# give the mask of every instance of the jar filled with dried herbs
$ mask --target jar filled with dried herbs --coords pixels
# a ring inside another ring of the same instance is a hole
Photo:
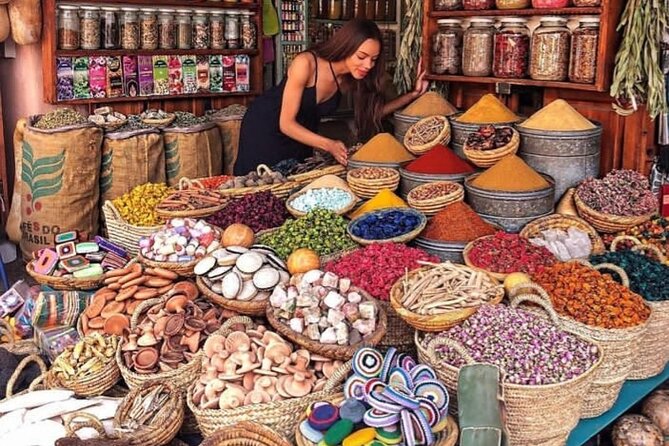
[[[78,12],[78,6],[60,5],[58,7],[59,14],[58,19],[58,48],[66,50],[73,50],[79,48],[80,40],[80,30]]]
[[[439,29],[433,36],[432,57],[432,72],[436,74],[459,74],[461,70],[462,58],[462,49],[463,31],[461,27],[461,21],[457,19],[441,19],[437,21]]]
[[[211,34],[210,43],[212,49],[225,49],[224,22],[225,19],[223,11],[215,10],[211,12],[210,21],[210,30]]]
[[[495,35],[494,40],[493,73],[495,77],[504,78],[524,78],[527,73],[529,55],[530,37],[530,33],[527,27],[527,20],[520,18],[506,18],[500,20],[502,27],[499,32]]]
[[[496,0],[496,8],[501,10],[516,9],[523,9],[528,8],[532,5],[530,0]]]
[[[207,10],[195,10],[193,18],[193,49],[205,49],[209,48],[209,43],[210,33],[208,15]]]
[[[140,9],[132,7],[122,7],[121,32],[121,45],[123,49],[139,49],[140,43],[140,30],[138,13]]]
[[[495,6],[495,0],[463,0],[463,10],[484,10],[493,9]]]
[[[176,30],[175,9],[160,9],[158,16],[158,31],[159,49],[172,49],[176,48]]]
[[[465,31],[463,39],[462,62],[462,73],[466,76],[488,76],[491,74],[493,58],[493,44],[495,32],[494,23],[492,19],[476,18],[471,20],[470,27]]]
[[[563,81],[567,79],[569,66],[570,32],[567,26],[567,19],[560,17],[543,17],[540,21],[540,25],[534,32],[531,39],[530,62],[530,77],[535,80],[558,81]]]
[[[119,22],[118,24],[120,8],[114,7],[101,7],[101,47],[104,49],[115,49],[119,47]]]
[[[177,23],[177,47],[180,49],[191,49],[192,31],[191,11],[186,9],[178,10]]]
[[[601,5],[601,0],[573,0],[572,2],[574,7],[597,7]]]
[[[240,39],[239,18],[240,12],[235,10],[227,12],[225,16],[225,33],[226,47],[229,49],[239,49],[241,45]]]
[[[241,37],[242,49],[255,49],[257,45],[257,32],[255,24],[253,21],[253,12],[249,11],[242,11],[241,14],[240,25]]]
[[[82,6],[80,14],[81,46],[82,49],[100,49],[100,8],[89,6]]]
[[[587,17],[579,19],[579,26],[572,32],[570,65],[569,68],[569,79],[571,82],[584,83],[593,83],[595,80],[597,60],[597,51],[599,36],[600,19],[597,17]]]
[[[463,7],[462,0],[434,0],[433,6],[434,10],[438,11],[461,10]]]
[[[140,15],[140,23],[141,45],[141,49],[153,50],[158,48],[158,22],[156,13],[156,9],[150,8],[142,8]]]

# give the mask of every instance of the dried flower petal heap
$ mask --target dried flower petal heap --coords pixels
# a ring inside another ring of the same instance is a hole
[[[552,253],[544,247],[534,246],[526,239],[516,234],[511,234],[500,231],[493,236],[479,239],[474,242],[469,254],[469,260],[475,266],[492,272],[505,274],[515,272],[533,273],[541,270],[547,266],[553,265],[556,261]]]
[[[421,221],[420,217],[415,211],[405,210],[390,210],[367,214],[355,221],[350,229],[351,233],[355,236],[367,240],[386,240],[404,235],[414,230],[420,225]]]
[[[615,237],[622,235],[629,235],[635,237],[645,244],[650,244],[656,246],[666,256],[669,252],[669,219],[662,217],[656,217],[648,221],[625,231],[614,234],[604,234],[602,237],[607,247],[609,248]],[[621,241],[616,248],[618,250],[632,248],[632,241]],[[650,252],[645,253],[652,255]]]
[[[633,170],[613,170],[602,179],[588,178],[579,185],[576,191],[577,196],[589,207],[604,214],[623,216],[640,216],[652,213],[657,210],[658,204],[657,199],[651,191],[648,179],[643,175]]]
[[[284,201],[274,195],[268,191],[264,191],[245,195],[241,197],[232,199],[225,208],[209,217],[205,220],[209,223],[219,227],[223,230],[234,223],[239,223],[247,225],[255,232],[277,227],[282,225],[288,217],[288,213],[285,207]]]
[[[479,127],[478,131],[471,133],[467,139],[466,146],[471,149],[484,151],[498,149],[508,144],[511,140],[513,136],[513,129],[510,127],[496,127],[492,125],[486,125]]]

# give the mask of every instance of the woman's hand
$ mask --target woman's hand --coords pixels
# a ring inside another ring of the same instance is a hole
[[[427,90],[429,86],[429,82],[423,78],[426,74],[426,70],[422,69],[422,57],[419,61],[417,68],[417,76],[415,86],[413,92],[416,97],[423,95]]]
[[[347,149],[344,143],[340,141],[336,140],[328,140],[323,149],[331,154],[335,159],[339,163],[345,166],[347,163],[347,158],[348,154]]]

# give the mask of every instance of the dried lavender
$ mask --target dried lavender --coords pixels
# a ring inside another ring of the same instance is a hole
[[[648,214],[657,210],[658,203],[656,198],[651,191],[648,179],[638,172],[631,170],[613,170],[602,179],[588,178],[579,185],[577,189],[578,197],[589,207],[597,211],[611,215],[628,216],[636,216]]]

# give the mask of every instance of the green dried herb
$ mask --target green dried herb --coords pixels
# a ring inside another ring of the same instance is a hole
[[[80,113],[73,109],[69,108],[60,108],[43,115],[34,125],[35,128],[46,130],[51,130],[68,126],[86,123],[88,121]]]

